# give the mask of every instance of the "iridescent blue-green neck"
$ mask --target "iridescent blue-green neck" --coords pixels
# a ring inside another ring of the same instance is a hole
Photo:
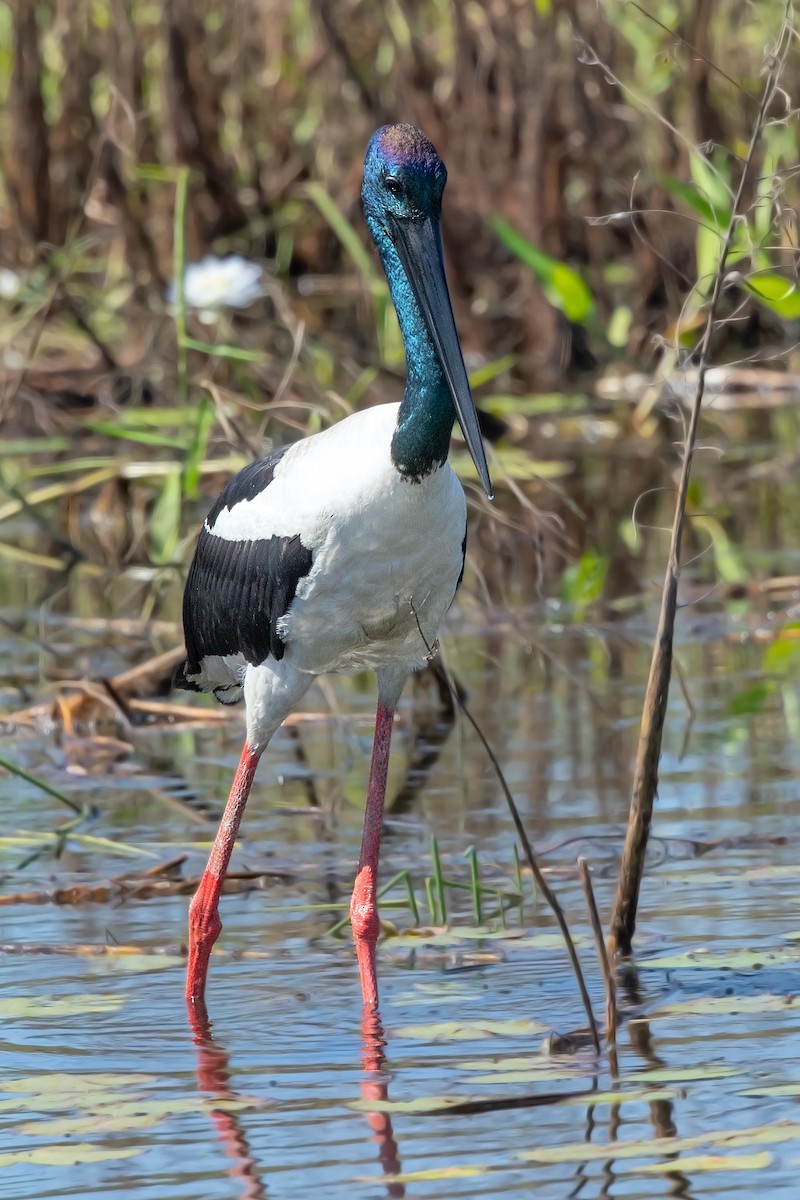
[[[404,267],[385,229],[367,216],[367,220],[374,238],[388,281],[393,302],[397,312],[406,352],[407,382],[391,447],[392,459],[402,475],[413,480],[422,478],[446,461],[455,417],[455,411],[437,352],[432,342]]]

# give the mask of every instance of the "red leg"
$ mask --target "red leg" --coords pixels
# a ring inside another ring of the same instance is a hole
[[[378,995],[375,965],[375,950],[379,932],[379,920],[376,902],[379,854],[394,711],[379,702],[378,706],[359,864],[350,905],[351,923],[360,972],[364,1007],[376,1010],[378,1003]]]
[[[243,750],[223,815],[207,865],[189,909],[189,951],[185,994],[187,1003],[191,1006],[203,1004],[210,953],[222,927],[218,912],[218,904],[229,862],[261,753],[253,750],[246,744]]]

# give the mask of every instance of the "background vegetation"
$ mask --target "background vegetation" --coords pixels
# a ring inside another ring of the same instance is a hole
[[[425,127],[449,165],[444,238],[458,322],[504,478],[515,498],[493,531],[496,574],[485,586],[499,596],[512,574],[527,586],[593,547],[630,515],[635,498],[675,462],[631,470],[630,484],[586,532],[583,480],[564,495],[557,480],[570,472],[556,439],[542,448],[542,419],[586,411],[585,393],[598,372],[617,381],[596,386],[596,396],[625,400],[615,428],[662,442],[641,380],[625,393],[620,374],[689,365],[760,92],[762,73],[784,16],[783,0],[672,0],[645,6],[623,0],[419,0],[166,0],[16,0],[0,4],[0,259],[6,271],[0,339],[4,376],[0,407],[5,489],[29,502],[42,472],[62,466],[63,491],[50,479],[48,531],[81,555],[108,561],[178,562],[192,538],[180,521],[185,501],[261,448],[336,419],[350,407],[398,396],[403,354],[383,280],[359,217],[359,185],[364,144],[376,124],[401,118]],[[798,133],[790,96],[781,94],[761,141],[714,346],[715,360],[788,365],[800,304],[795,288]],[[203,314],[166,300],[172,279],[207,253],[240,253],[264,265],[263,297],[245,310]],[[588,558],[579,566],[577,599],[594,597],[605,585],[604,563]],[[21,435],[68,434],[28,463],[18,459]],[[513,539],[544,534],[521,568]],[[728,433],[751,434],[750,417]]]

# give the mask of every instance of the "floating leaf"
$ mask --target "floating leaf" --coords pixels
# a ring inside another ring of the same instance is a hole
[[[490,1102],[490,1098],[485,1096],[448,1096],[429,1096],[403,1101],[361,1099],[349,1103],[348,1107],[356,1111],[411,1115],[443,1112],[466,1103]]]
[[[642,1072],[638,1072],[630,1076],[631,1080],[655,1083],[668,1082],[680,1082],[703,1081],[727,1078],[740,1073],[733,1067],[722,1064],[709,1064],[709,1065],[690,1068],[671,1068],[667,1067],[655,1068]]]
[[[119,995],[78,994],[65,996],[60,998],[41,994],[34,997],[10,997],[0,1000],[0,1017],[8,1019],[23,1018],[27,1019],[43,1017],[50,1018],[61,1018],[76,1015],[114,1011],[118,1010],[123,1004],[123,997]]]
[[[735,1015],[741,1013],[760,1013],[775,1012],[800,1008],[800,997],[765,993],[757,996],[714,996],[698,997],[665,1005],[648,1014],[648,1021],[661,1019],[665,1017],[688,1015]]]
[[[139,952],[131,953],[106,955],[99,959],[95,969],[100,970],[105,974],[126,973],[142,973],[185,966],[185,958],[181,955],[158,954]]]
[[[461,1069],[471,1071],[485,1071],[490,1068],[499,1069],[510,1072],[520,1072],[545,1071],[550,1069],[555,1065],[552,1056],[531,1054],[524,1056],[488,1057],[483,1059],[465,1061],[459,1064]],[[562,1068],[560,1064],[555,1064],[558,1071]],[[566,1068],[571,1073],[572,1069]]]
[[[783,1097],[789,1098],[800,1096],[800,1083],[791,1083],[793,1084],[772,1085],[748,1089],[742,1091],[737,1094],[747,1097],[767,1098],[772,1097],[778,1098]]]
[[[44,1121],[38,1119],[20,1124],[17,1131],[24,1136],[67,1137],[95,1133],[125,1132],[155,1127],[162,1119],[178,1114],[202,1111],[227,1111],[234,1112],[251,1111],[267,1107],[267,1103],[257,1098],[225,1097],[213,1099],[200,1095],[193,1095],[168,1099],[152,1099],[145,1097],[121,1100],[121,1092],[104,1092],[95,1094],[90,1091],[83,1099],[83,1103],[73,1105],[83,1110],[80,1116],[62,1117]]]
[[[662,1162],[632,1167],[628,1166],[622,1167],[618,1174],[667,1174],[675,1172],[688,1173],[719,1171],[761,1170],[771,1166],[772,1156],[768,1150],[748,1155],[701,1155],[680,1157]]]
[[[489,1164],[475,1164],[471,1165],[453,1165],[400,1173],[392,1175],[383,1174],[379,1179],[382,1186],[420,1182],[438,1181],[478,1177],[487,1174],[490,1169]],[[378,1182],[373,1178],[365,1177],[359,1182]]]
[[[664,1155],[674,1155],[703,1146],[747,1147],[755,1145],[779,1144],[800,1138],[800,1124],[789,1121],[743,1129],[710,1131],[692,1136],[655,1138],[598,1144],[579,1142],[556,1146],[548,1146],[518,1153],[516,1157],[525,1162],[555,1163],[573,1163],[650,1157]]]
[[[775,965],[785,963],[797,963],[800,958],[800,949],[796,948],[789,950],[774,950],[763,952],[736,948],[728,952],[710,952],[704,949],[646,959],[637,960],[636,967],[643,970],[656,969],[693,969],[751,971],[758,970],[767,965]]]
[[[549,1028],[545,1023],[531,1019],[493,1021],[487,1020],[442,1022],[425,1025],[406,1025],[394,1031],[394,1037],[418,1039],[428,1041],[435,1039],[448,1041],[463,1040],[476,1040],[496,1036],[520,1037],[541,1034]]]
[[[589,1102],[592,1106],[601,1105],[620,1105],[624,1103],[654,1103],[673,1100],[679,1097],[680,1093],[673,1089],[660,1088],[662,1089],[639,1089],[583,1093],[579,1096],[570,1096],[553,1101],[560,1106],[585,1106]]]
[[[25,1092],[34,1093],[39,1096],[55,1093],[60,1094],[69,1093],[84,1094],[86,1089],[96,1089],[100,1091],[116,1088],[124,1088],[151,1085],[157,1082],[156,1076],[131,1073],[89,1073],[85,1074],[49,1073],[41,1073],[14,1080],[3,1080],[3,1088],[4,1092]]]
[[[133,1157],[142,1153],[144,1147],[97,1147],[89,1143],[63,1143],[55,1145],[44,1146],[12,1152],[0,1153],[0,1167],[24,1164],[32,1164],[57,1167],[64,1167],[85,1163],[92,1163]]]
[[[119,1089],[106,1091],[93,1088],[89,1093],[81,1087],[80,1079],[72,1079],[72,1090],[46,1093],[19,1094],[0,1100],[0,1113],[27,1113],[63,1112],[68,1110],[99,1111],[119,1105],[122,1095],[129,1099],[138,1093],[127,1088],[123,1093]]]
[[[582,1071],[574,1069],[551,1067],[526,1071],[518,1071],[491,1073],[474,1077],[472,1082],[478,1086],[490,1088],[504,1087],[508,1085],[573,1080],[580,1077]]]

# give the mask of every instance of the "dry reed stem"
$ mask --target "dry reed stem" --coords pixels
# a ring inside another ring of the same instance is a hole
[[[793,36],[790,20],[791,2],[787,0],[784,17],[775,52],[769,57],[769,66],[757,117],[752,132],[714,280],[705,327],[698,349],[698,378],[687,431],[660,611],[643,709],[634,775],[627,831],[609,930],[609,949],[617,956],[631,955],[638,902],[658,780],[658,770],[671,673],[681,547],[686,499],[709,360],[710,341],[716,324],[718,306],[725,282],[725,271],[742,211],[743,197],[768,112],[777,95],[782,70]]]
[[[584,893],[604,984],[606,1004],[606,1043],[611,1073],[616,1080],[619,1076],[619,1070],[616,1043],[617,1021],[616,986],[606,947],[600,918],[593,889],[588,861],[585,857],[581,856],[577,860],[580,879]]]

